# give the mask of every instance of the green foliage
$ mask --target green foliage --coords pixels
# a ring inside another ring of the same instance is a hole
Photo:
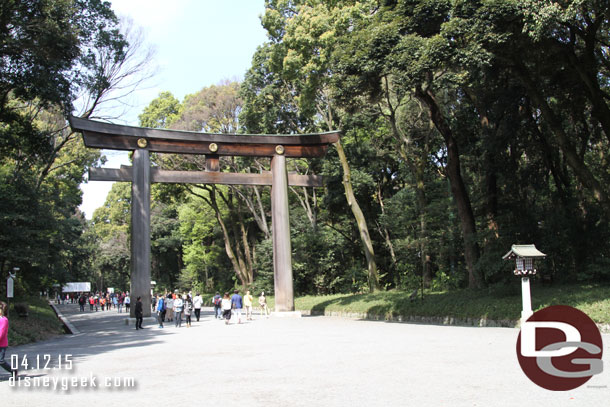
[[[14,267],[19,267],[16,291],[29,293],[48,290],[67,281],[87,278],[91,267],[92,239],[82,233],[88,226],[77,208],[81,201],[81,192],[78,186],[83,181],[87,168],[100,162],[100,152],[85,148],[81,140],[67,126],[65,115],[71,113],[76,99],[95,101],[86,107],[86,116],[92,115],[107,93],[118,86],[128,76],[118,75],[119,68],[129,57],[125,51],[128,45],[118,28],[118,21],[107,2],[91,0],[45,1],[40,0],[16,1],[8,0],[0,5],[0,58],[3,62],[0,67],[0,245],[0,276],[4,277]]]
[[[268,0],[262,21],[270,40],[258,48],[242,84],[228,81],[199,90],[179,101],[169,92],[163,92],[139,115],[142,126],[211,132],[300,134],[340,127],[345,158],[332,146],[323,160],[288,160],[290,172],[325,175],[325,189],[292,188],[289,196],[295,289],[298,294],[364,293],[371,288],[360,224],[365,223],[383,288],[410,291],[423,285],[430,289],[455,291],[466,286],[492,286],[489,295],[501,298],[497,305],[481,302],[473,315],[459,305],[463,316],[509,314],[501,287],[514,282],[510,264],[500,259],[513,243],[534,243],[549,256],[537,266],[544,278],[567,282],[607,281],[610,252],[610,125],[607,3],[596,1],[372,1]],[[15,66],[15,72],[0,71],[0,273],[21,265],[18,290],[47,287],[70,278],[91,276],[97,287],[127,287],[129,274],[130,196],[128,184],[116,184],[90,225],[73,213],[81,196],[76,186],[87,168],[100,159],[62,129],[64,112],[76,90],[104,88],[104,79],[93,69],[102,51],[120,58],[124,43],[106,3],[90,1],[8,3],[0,13],[23,28],[23,38],[4,33],[8,49],[22,49],[29,52],[1,55]],[[256,291],[273,292],[269,188],[162,185],[153,187],[153,276],[159,288],[222,291],[243,284]],[[369,297],[379,313],[426,312],[393,292]],[[163,169],[204,170],[205,158],[185,155],[155,155],[152,160]],[[258,172],[270,169],[268,159],[221,158],[221,171]],[[455,294],[432,294],[426,302],[440,302],[436,314],[448,312],[450,301],[476,301],[475,295],[459,291]],[[31,43],[28,21],[42,23],[43,34],[58,33],[57,43]],[[81,7],[89,10],[71,21],[65,16]],[[51,7],[56,7],[57,21],[48,20]],[[347,166],[352,173],[348,184],[343,178]],[[362,216],[351,215],[356,201]],[[35,61],[42,69],[26,70]],[[23,14],[24,22],[11,20]]]
[[[423,302],[419,295],[415,298],[409,299],[411,292],[394,290],[368,294],[338,294],[326,296],[308,296],[300,297],[295,300],[295,309],[306,310],[313,313],[336,312],[366,314],[371,318],[395,318],[402,317],[404,321],[410,317],[454,318],[479,320],[486,319],[516,324],[520,318],[521,306],[521,295],[517,282],[513,281],[510,286],[501,286],[480,290],[426,291]],[[589,315],[598,324],[608,324],[610,320],[610,303],[606,294],[609,286],[601,285],[578,285],[550,287],[534,286],[532,290],[533,311],[552,305],[568,305],[576,307]]]
[[[140,126],[152,128],[167,128],[177,118],[180,113],[181,105],[179,101],[173,96],[171,92],[161,92],[157,98],[150,102],[148,106],[144,108],[143,112],[138,117],[140,122]]]

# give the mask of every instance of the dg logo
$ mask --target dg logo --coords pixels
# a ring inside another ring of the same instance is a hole
[[[548,307],[534,313],[523,325],[519,334],[516,347],[519,364],[526,376],[536,384],[546,389],[556,391],[572,390],[584,384],[593,376],[603,371],[602,353],[603,349],[602,337],[599,330],[593,321],[583,312],[570,306],[557,305]]]

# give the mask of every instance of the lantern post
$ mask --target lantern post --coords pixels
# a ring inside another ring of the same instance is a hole
[[[511,259],[515,259],[515,266],[514,275],[521,277],[522,299],[521,326],[533,313],[531,300],[530,277],[536,275],[537,271],[534,267],[534,258],[543,258],[547,256],[538,250],[533,243],[528,245],[512,245],[511,250],[503,256],[504,260]]]
[[[8,317],[10,309],[10,299],[14,297],[14,280],[16,276],[17,271],[21,270],[18,266],[13,268],[13,273],[9,272],[9,276],[7,280],[7,308],[6,313],[7,313],[6,317]]]

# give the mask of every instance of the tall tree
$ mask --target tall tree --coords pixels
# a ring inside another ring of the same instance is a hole
[[[282,94],[291,96],[292,100],[285,100],[285,108],[281,111],[274,110],[268,113],[298,112],[288,122],[291,132],[303,132],[309,129],[301,124],[315,125],[318,129],[331,130],[340,126],[339,116],[335,114],[334,102],[330,96],[329,85],[331,74],[329,63],[336,39],[335,30],[346,29],[343,10],[326,5],[322,2],[279,1],[268,1],[266,13],[261,19],[272,41],[258,52],[259,57],[264,53],[268,61],[255,56],[254,61],[263,65],[251,67],[251,74],[246,78],[245,95],[253,97],[246,102],[254,106],[261,96]],[[341,141],[335,144],[343,170],[343,184],[347,201],[356,222],[367,264],[369,288],[373,292],[380,288],[379,277],[373,244],[365,216],[353,191],[350,166]],[[268,70],[275,74],[266,81],[257,83],[260,73]],[[274,119],[263,119],[264,122],[278,122],[278,116]],[[270,90],[277,86],[277,91]]]

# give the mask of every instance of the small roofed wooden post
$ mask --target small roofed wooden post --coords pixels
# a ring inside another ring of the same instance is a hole
[[[227,134],[192,132],[124,126],[73,117],[68,118],[73,131],[82,132],[85,146],[93,148],[134,151],[133,167],[126,166],[119,169],[94,168],[89,171],[89,180],[132,182],[132,243],[131,297],[134,301],[138,296],[142,297],[144,316],[150,316],[150,182],[243,185],[272,185],[272,211],[276,310],[288,314],[294,310],[292,271],[288,205],[288,186],[323,187],[322,177],[317,175],[304,175],[287,173],[286,158],[304,158],[323,157],[331,144],[339,141],[340,131],[322,133],[291,135],[269,135]],[[149,152],[206,155],[206,171],[168,171],[150,167]],[[220,171],[219,160],[221,156],[271,157],[271,171],[260,173],[233,173]]]
[[[533,314],[531,302],[531,294],[529,277],[535,275],[537,271],[534,266],[534,260],[537,258],[543,258],[547,256],[538,250],[533,243],[528,245],[512,245],[511,250],[503,256],[504,260],[511,259],[515,259],[515,265],[514,274],[521,277],[522,295],[522,302],[521,325]]]

